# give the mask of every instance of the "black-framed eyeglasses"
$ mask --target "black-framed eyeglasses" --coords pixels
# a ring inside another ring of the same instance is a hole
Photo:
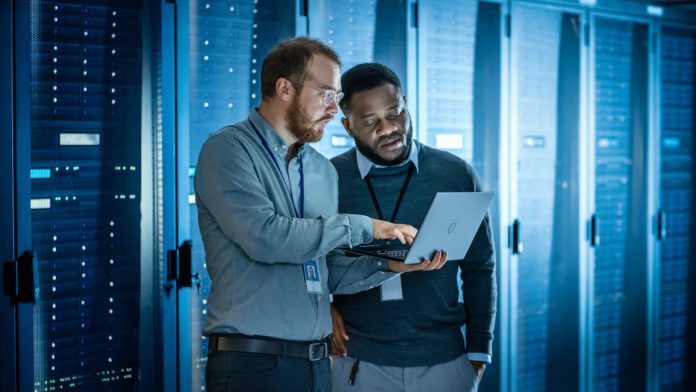
[[[322,102],[325,106],[329,106],[333,102],[339,103],[345,94],[331,89],[324,89],[311,86],[297,81],[292,79],[287,79],[294,83],[311,88],[317,91],[322,91]]]

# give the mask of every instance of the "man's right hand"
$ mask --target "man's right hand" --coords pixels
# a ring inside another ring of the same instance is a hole
[[[390,222],[374,219],[372,219],[373,227],[373,238],[378,240],[383,239],[387,239],[391,240],[398,239],[403,244],[411,244],[417,233],[417,229],[407,224],[395,224]]]

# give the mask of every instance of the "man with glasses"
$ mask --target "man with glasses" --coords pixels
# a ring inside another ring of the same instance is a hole
[[[447,259],[437,252],[432,260],[411,266],[366,256],[354,261],[333,250],[340,246],[352,246],[378,239],[396,239],[409,244],[417,232],[414,228],[356,215],[337,213],[338,188],[336,172],[330,162],[306,144],[320,140],[326,123],[337,113],[337,102],[340,98],[340,60],[332,49],[313,39],[299,38],[282,42],[272,49],[264,60],[261,71],[262,102],[245,121],[214,132],[202,147],[194,179],[200,228],[212,284],[204,333],[209,339],[206,385],[208,391],[329,391],[331,386],[326,337],[331,333],[329,292],[353,293],[376,286],[400,272],[439,269]]]
[[[334,391],[360,392],[365,391],[476,391],[486,363],[491,362],[491,346],[496,304],[495,257],[490,221],[485,217],[464,260],[448,262],[441,270],[426,274],[417,273],[400,276],[370,290],[350,295],[334,295],[334,352],[338,354],[332,374]],[[472,167],[454,155],[425,146],[414,140],[412,124],[398,78],[391,69],[379,64],[360,64],[347,71],[341,81],[345,94],[340,105],[345,116],[341,121],[357,146],[332,159],[339,176],[339,212],[363,214],[418,225],[424,217],[428,206],[436,192],[473,192],[481,189]],[[463,302],[459,302],[458,273],[462,280]],[[466,340],[460,331],[466,324]]]

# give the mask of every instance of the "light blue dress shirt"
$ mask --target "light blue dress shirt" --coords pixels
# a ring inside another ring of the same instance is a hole
[[[372,221],[366,216],[337,213],[338,194],[337,175],[332,164],[309,145],[300,146],[297,156],[286,162],[287,147],[279,136],[257,111],[253,110],[246,121],[215,131],[202,146],[194,178],[199,225],[205,249],[206,265],[212,279],[204,334],[221,333],[238,333],[304,341],[322,339],[332,332],[332,325],[329,307],[329,293],[350,294],[374,287],[396,275],[387,271],[387,263],[382,259],[370,257],[350,258],[333,249],[342,246],[352,246],[373,241]],[[307,291],[302,263],[315,259],[318,263],[322,294],[312,294]],[[296,217],[293,211],[292,199],[299,210],[300,188],[299,159],[304,166],[304,218]],[[252,127],[252,122],[267,141],[273,156],[268,153]],[[272,159],[281,167],[280,173]]]

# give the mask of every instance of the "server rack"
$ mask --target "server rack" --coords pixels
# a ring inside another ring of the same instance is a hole
[[[37,288],[33,291],[36,303],[27,314],[20,306],[15,342],[18,364],[14,388],[21,390],[51,390],[59,388],[100,388],[106,390],[143,386],[141,372],[151,374],[150,362],[141,363],[141,353],[150,351],[151,323],[140,319],[140,306],[150,300],[148,293],[141,291],[140,206],[140,152],[143,32],[141,25],[143,5],[135,0],[114,5],[105,2],[72,3],[37,1],[12,3],[7,12],[14,21],[14,84],[14,138],[12,156],[23,157],[11,166],[18,186],[13,186],[17,202],[12,205],[17,244],[23,249],[34,248]]]
[[[493,222],[500,222],[501,205],[506,200],[500,176],[501,143],[505,142],[501,135],[502,47],[502,6],[499,2],[457,1],[420,1],[415,12],[417,23],[416,55],[417,61],[412,76],[416,82],[417,99],[408,102],[415,105],[413,117],[418,140],[428,145],[442,149],[456,155],[472,164],[480,178],[484,189],[499,192],[491,208],[491,218]],[[497,390],[507,381],[501,379],[506,371],[507,362],[499,338],[505,328],[497,317],[495,333],[493,361],[486,371],[486,376],[481,386],[481,390]],[[498,277],[502,276],[501,256],[503,236],[499,230],[494,230],[497,257]],[[499,315],[508,308],[505,296],[499,294],[498,301]]]
[[[2,157],[1,166],[6,172],[2,179],[1,203],[0,254],[2,282],[2,301],[0,305],[0,326],[2,333],[0,351],[0,389],[28,391],[33,388],[32,378],[34,355],[32,348],[32,314],[34,303],[38,298],[34,291],[36,279],[20,279],[20,269],[31,272],[35,266],[31,257],[22,260],[21,256],[31,254],[31,237],[31,227],[29,215],[29,197],[30,185],[28,176],[17,173],[29,173],[29,113],[29,70],[26,66],[30,55],[29,36],[27,29],[29,18],[29,6],[24,2],[7,1],[2,4],[2,40],[0,45],[1,77],[7,82],[1,83],[0,92],[4,104],[0,109],[2,125],[0,153]]]
[[[176,5],[176,45],[177,49],[175,77],[176,89],[176,125],[172,133],[177,143],[169,147],[175,152],[164,163],[176,179],[176,201],[170,200],[171,208],[178,213],[166,225],[176,228],[176,239],[169,248],[175,255],[190,251],[191,264],[187,271],[178,271],[177,330],[177,344],[179,348],[178,390],[203,390],[205,383],[204,373],[207,360],[207,339],[202,335],[207,309],[207,298],[210,291],[210,280],[205,267],[205,255],[198,224],[193,182],[199,150],[209,134],[224,126],[240,122],[247,118],[249,111],[260,104],[260,74],[263,58],[277,41],[295,36],[302,29],[301,22],[306,16],[299,3],[292,1],[278,3],[271,1],[210,1],[190,0]],[[192,247],[180,247],[188,240]]]
[[[595,390],[642,389],[647,381],[636,375],[646,374],[647,335],[645,310],[647,306],[647,251],[648,233],[646,228],[647,204],[647,190],[646,140],[648,133],[648,25],[632,19],[612,18],[596,14],[592,18],[592,31],[591,53],[594,91],[591,97],[594,112],[592,140],[594,144],[594,190],[595,210],[591,226],[592,237],[597,231],[601,236],[601,241],[595,241],[593,259],[590,265],[592,276],[590,334],[590,360],[591,388]]]
[[[659,131],[655,140],[656,160],[659,165],[659,178],[658,189],[659,209],[654,219],[653,234],[660,244],[655,250],[655,294],[652,298],[655,304],[654,316],[658,318],[654,331],[653,371],[657,373],[651,386],[655,390],[674,391],[692,389],[695,381],[689,370],[694,366],[694,338],[692,333],[696,316],[694,305],[695,292],[692,278],[694,274],[693,262],[695,253],[692,237],[694,230],[692,215],[693,207],[694,166],[693,132],[696,128],[694,112],[695,103],[696,33],[694,27],[674,21],[665,20],[657,26],[659,35],[655,54],[659,63],[655,72],[658,85],[655,92],[657,96],[655,106],[659,115],[655,120],[656,127]]]
[[[510,390],[554,390],[565,385],[580,385],[580,318],[581,306],[580,269],[582,211],[579,207],[579,196],[582,191],[580,172],[582,153],[580,141],[582,98],[582,11],[577,8],[546,4],[512,3],[510,36],[511,48],[510,66],[511,166],[511,213],[514,218],[509,239],[512,252],[509,281],[511,301],[510,320]]]

